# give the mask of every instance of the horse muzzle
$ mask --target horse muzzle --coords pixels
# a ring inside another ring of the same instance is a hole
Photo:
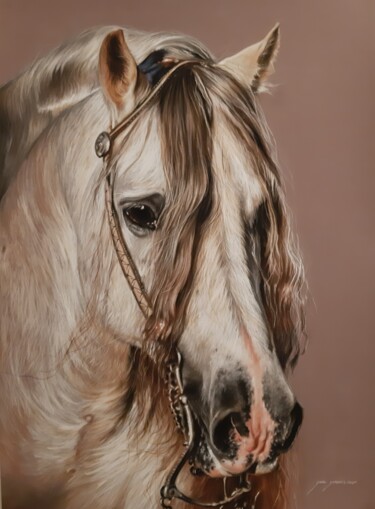
[[[248,471],[255,474],[261,474],[269,472],[276,468],[279,455],[287,451],[293,444],[303,419],[303,411],[300,405],[293,397],[290,392],[276,395],[273,399],[267,393],[268,401],[272,400],[272,405],[257,401],[251,401],[252,392],[240,376],[238,380],[223,384],[218,387],[211,402],[203,406],[201,397],[195,397],[188,383],[186,394],[190,405],[194,413],[199,430],[196,434],[200,436],[196,443],[193,466],[196,473],[202,472],[212,477],[236,476]]]
[[[303,410],[299,403],[295,403],[291,413],[290,422],[286,433],[281,431],[281,427],[276,427],[272,436],[261,440],[256,441],[250,437],[250,432],[244,432],[247,423],[244,419],[241,425],[244,436],[240,435],[238,429],[240,425],[238,415],[226,417],[216,434],[216,443],[214,444],[204,431],[201,431],[200,438],[195,451],[192,473],[198,475],[203,473],[211,477],[219,477],[236,476],[246,472],[257,475],[269,473],[277,468],[279,455],[289,450],[295,439],[303,419]],[[255,443],[255,449],[251,447]]]

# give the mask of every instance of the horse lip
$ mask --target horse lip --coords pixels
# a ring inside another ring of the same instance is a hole
[[[254,475],[262,475],[273,472],[278,466],[278,457],[271,461],[260,463],[255,463],[250,469],[249,473],[253,474]]]

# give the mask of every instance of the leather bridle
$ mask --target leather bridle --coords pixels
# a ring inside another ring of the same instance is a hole
[[[171,508],[173,499],[180,499],[186,503],[202,507],[207,507],[223,509],[227,504],[234,502],[234,507],[238,509],[248,509],[248,504],[239,500],[242,495],[250,491],[251,485],[246,472],[238,477],[238,486],[231,493],[227,492],[227,480],[223,477],[223,494],[221,500],[209,502],[192,498],[183,493],[177,486],[177,479],[185,464],[193,457],[199,437],[197,431],[198,423],[194,415],[184,391],[182,380],[182,356],[175,345],[171,350],[167,363],[166,378],[169,401],[177,426],[183,432],[185,450],[170,472],[161,490],[161,508]],[[147,105],[153,100],[165,84],[178,69],[187,65],[207,65],[205,61],[195,60],[173,61],[167,59],[161,63],[174,64],[153,88],[143,101],[139,103],[129,115],[108,132],[102,132],[97,138],[95,144],[95,151],[98,158],[103,158],[105,181],[105,201],[108,220],[115,250],[124,275],[130,287],[136,301],[145,318],[150,318],[153,313],[152,305],[139,273],[125,242],[114,203],[114,184],[115,170],[110,166],[114,143],[119,135],[134,122]],[[165,324],[160,322],[157,327],[161,336]]]

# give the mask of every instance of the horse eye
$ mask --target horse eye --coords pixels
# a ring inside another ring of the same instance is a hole
[[[157,225],[157,218],[152,208],[145,204],[141,204],[132,205],[124,209],[123,212],[125,218],[129,224],[143,230],[155,230]]]

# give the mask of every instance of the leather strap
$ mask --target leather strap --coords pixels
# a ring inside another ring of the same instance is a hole
[[[113,204],[113,189],[111,175],[106,178],[105,191],[105,200],[108,220],[110,227],[113,243],[119,262],[125,277],[131,289],[137,303],[145,318],[149,318],[152,314],[153,310],[149,298],[137,269],[132,258],[125,242],[121,231],[117,214]]]

